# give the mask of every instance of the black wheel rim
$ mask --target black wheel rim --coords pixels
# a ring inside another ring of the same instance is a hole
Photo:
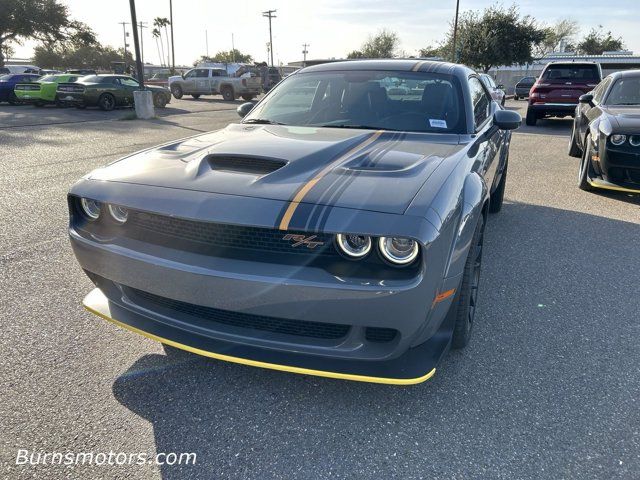
[[[482,227],[476,243],[474,247],[470,290],[467,328],[470,330],[473,324],[476,311],[480,278],[482,260],[483,242],[483,236],[484,228]]]
[[[103,99],[103,105],[106,110],[111,110],[113,107],[113,102],[111,98],[112,97],[105,96]]]

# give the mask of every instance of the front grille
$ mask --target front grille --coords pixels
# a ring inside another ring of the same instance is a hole
[[[367,341],[378,343],[385,343],[394,340],[398,332],[397,330],[389,328],[371,327],[367,327],[365,333],[365,337]]]
[[[222,325],[282,334],[320,339],[336,340],[345,337],[349,331],[350,325],[345,325],[285,319],[223,310],[174,300],[129,287],[125,287],[126,292],[134,302],[142,301],[142,307],[146,303],[189,315],[207,321]]]
[[[634,183],[640,184],[640,169],[634,169],[615,167],[609,169],[608,174],[611,180],[615,182]]]
[[[208,159],[209,164],[213,170],[237,172],[258,175],[265,175],[273,172],[287,164],[281,160],[250,157],[218,156],[210,156]]]
[[[129,220],[123,229],[126,236],[151,243],[162,244],[170,247],[212,254],[217,250],[250,250],[273,253],[338,255],[333,245],[333,235],[324,233],[286,232],[274,229],[196,221],[149,213],[131,211]],[[301,243],[296,238],[297,234],[307,239],[307,243]],[[314,246],[313,242],[323,242]]]

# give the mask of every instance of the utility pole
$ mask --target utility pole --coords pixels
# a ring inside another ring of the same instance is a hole
[[[208,32],[205,28],[205,33],[206,51],[206,56],[209,57],[209,53],[208,36]]]
[[[147,22],[143,22],[141,21],[137,23],[140,29],[140,42],[141,56],[141,60],[144,66],[144,52],[143,33],[143,29],[148,27],[146,26]]]
[[[174,73],[175,71],[175,60],[174,39],[173,19],[172,10],[172,0],[169,0],[170,8],[170,26],[171,38],[172,60],[172,65],[171,72]]]
[[[140,90],[144,90],[144,74],[143,65],[141,60],[140,47],[137,28],[134,27],[133,30],[134,42],[134,46],[136,57],[137,74]],[[131,20],[132,20],[131,24],[135,26],[137,25],[135,2],[135,0],[130,0]]]
[[[453,60],[456,64],[458,59],[457,50],[457,30],[458,26],[459,6],[459,0],[456,0],[456,7],[454,24],[453,41]]]
[[[308,47],[311,45],[309,44],[304,43],[303,46],[303,52],[302,50],[303,56],[303,67],[306,67],[306,57],[308,52],[307,47]]]
[[[130,23],[126,22],[119,22],[119,24],[121,24],[123,28],[124,51],[124,57],[125,67],[126,69],[127,55],[127,37],[126,26]]]
[[[231,34],[232,46],[232,60],[234,64],[235,62],[235,52],[234,37],[234,33]]]
[[[273,53],[272,29],[272,19],[274,18],[278,18],[273,14],[278,10],[267,10],[269,11],[262,12],[262,16],[268,18],[269,20],[269,42],[270,54],[271,66],[274,66]]]

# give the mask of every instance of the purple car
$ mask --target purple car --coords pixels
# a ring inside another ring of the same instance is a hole
[[[28,83],[33,82],[41,76],[37,74],[28,74],[8,74],[0,76],[0,102],[7,102],[13,105],[21,103],[14,93],[14,88],[17,83]]]

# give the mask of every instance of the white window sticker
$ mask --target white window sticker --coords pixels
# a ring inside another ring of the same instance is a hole
[[[429,119],[429,121],[430,127],[437,128],[447,128],[447,124],[445,120],[435,119]]]

